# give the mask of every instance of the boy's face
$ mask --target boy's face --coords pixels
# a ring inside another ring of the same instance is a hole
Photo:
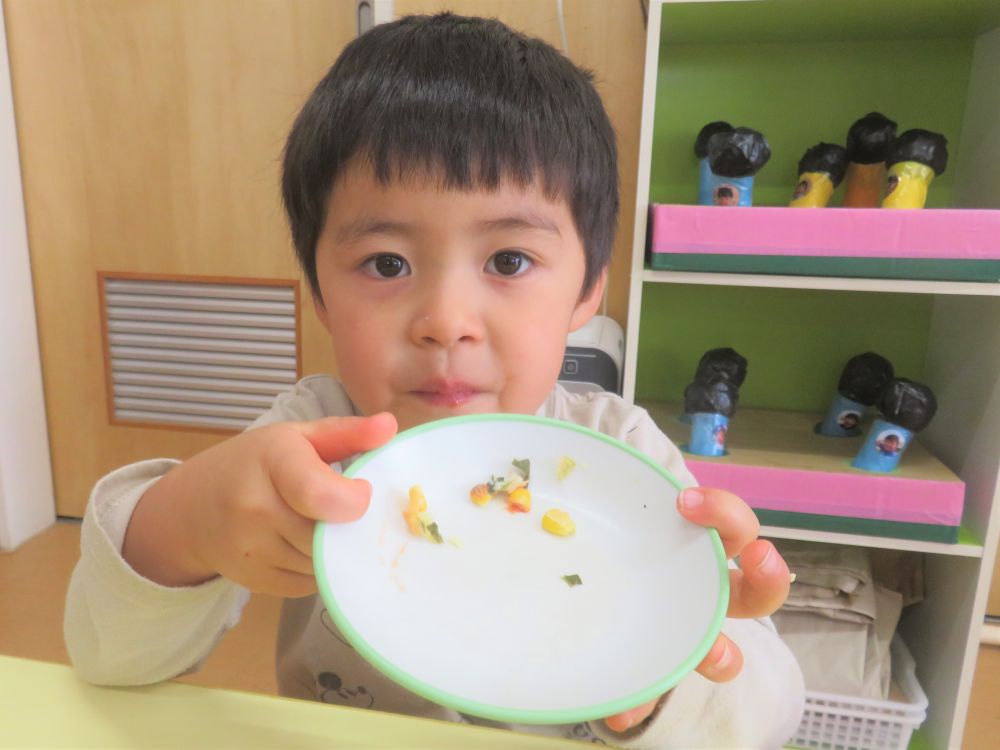
[[[544,401],[560,373],[567,335],[591,319],[602,297],[604,277],[581,299],[585,266],[584,249],[565,201],[550,202],[539,189],[502,185],[496,192],[444,190],[431,178],[380,185],[367,168],[353,167],[343,174],[332,190],[326,222],[317,245],[316,266],[323,302],[316,304],[317,313],[330,334],[342,383],[363,414],[392,411],[403,428],[449,416],[491,412],[534,413]]]

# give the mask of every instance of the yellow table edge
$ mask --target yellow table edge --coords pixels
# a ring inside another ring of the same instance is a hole
[[[281,748],[452,748],[459,749],[482,748],[547,749],[580,747],[580,742],[361,709],[355,709],[302,700],[169,682],[139,687],[99,687],[82,682],[70,666],[0,655],[0,747],[7,748],[187,748],[198,747]]]

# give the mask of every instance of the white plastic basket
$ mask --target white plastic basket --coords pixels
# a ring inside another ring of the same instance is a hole
[[[928,704],[927,697],[916,679],[914,659],[897,633],[891,645],[893,679],[906,698],[906,702],[866,699],[850,696],[810,691],[806,691],[805,709],[799,728],[787,744],[791,747],[825,750],[906,750],[912,734],[924,721]]]

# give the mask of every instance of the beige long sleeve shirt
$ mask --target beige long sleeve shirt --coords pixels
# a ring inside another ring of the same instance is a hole
[[[108,474],[94,487],[83,522],[80,559],[73,574],[67,598],[64,627],[70,657],[84,680],[109,685],[145,684],[168,679],[197,668],[228,629],[236,625],[250,593],[222,577],[194,587],[168,588],[143,578],[130,568],[120,553],[133,508],[147,489],[178,462],[166,458],[132,464]],[[798,665],[767,619],[726,620],[723,631],[739,645],[746,660],[741,674],[730,683],[716,684],[692,672],[672,690],[652,719],[623,736],[611,732],[600,722],[570,726],[525,726],[512,729],[637,748],[779,748],[798,726],[804,703],[804,689]],[[432,718],[498,726],[494,723],[460,715],[414,694],[392,682],[364,660],[337,631],[321,600],[316,595],[285,601],[277,637],[277,675],[280,692],[286,696]],[[662,464],[686,485],[696,485],[679,452],[644,411],[611,394],[572,395],[557,385],[537,415],[573,422],[618,438]],[[308,420],[358,413],[340,384],[328,376],[311,376],[277,398],[272,408],[254,423],[254,427],[287,420]],[[641,611],[620,616],[642,616]]]

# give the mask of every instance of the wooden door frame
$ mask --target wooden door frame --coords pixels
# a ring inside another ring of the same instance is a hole
[[[29,252],[3,8],[0,0],[0,229],[3,250],[0,254],[0,550],[12,550],[32,536],[55,522],[55,504]]]

